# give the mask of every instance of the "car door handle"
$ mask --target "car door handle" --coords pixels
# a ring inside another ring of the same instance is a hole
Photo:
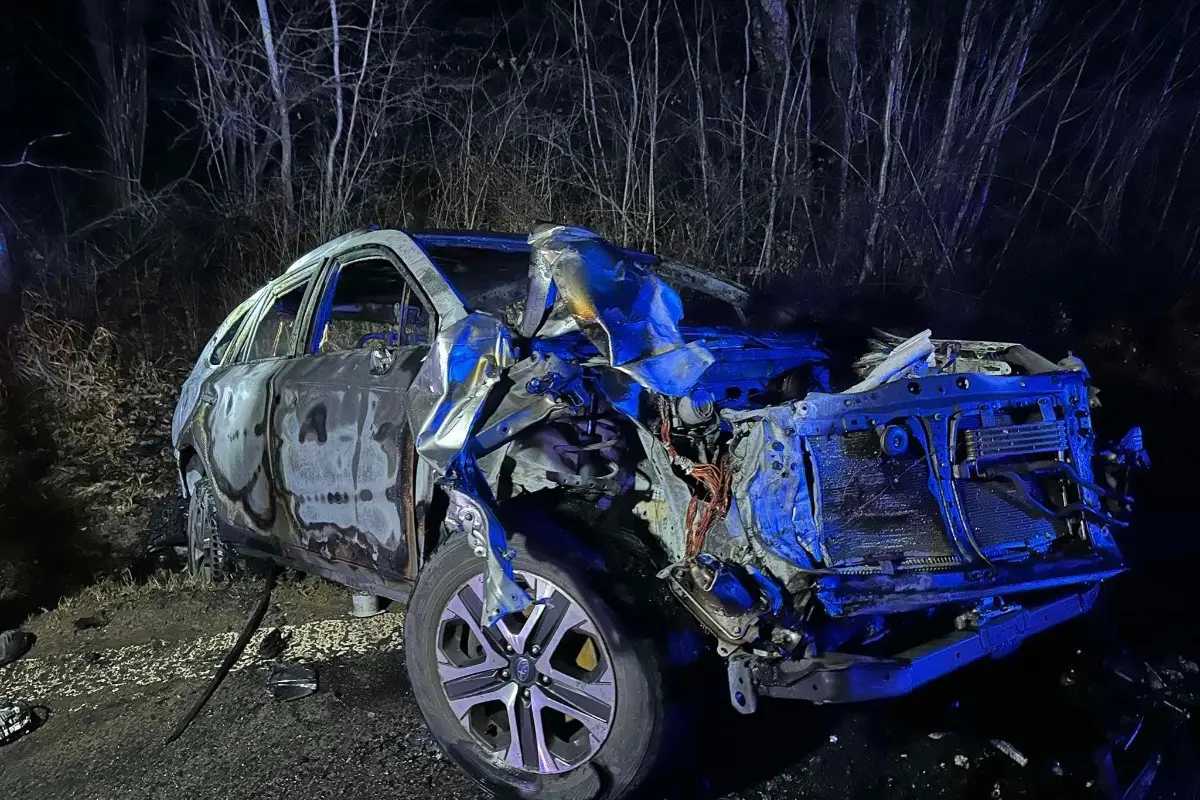
[[[380,376],[386,374],[390,369],[393,363],[394,359],[390,352],[382,349],[372,349],[370,360],[370,374]]]

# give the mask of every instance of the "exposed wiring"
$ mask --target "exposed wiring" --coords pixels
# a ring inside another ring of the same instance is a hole
[[[706,498],[702,498],[696,487],[692,487],[692,494],[685,514],[685,556],[692,557],[700,553],[707,533],[716,520],[724,516],[730,507],[731,497],[732,471],[727,468],[724,457],[718,458],[718,463],[694,462],[678,454],[673,443],[670,413],[666,399],[659,397],[661,423],[659,434],[673,463],[683,468],[705,491]]]

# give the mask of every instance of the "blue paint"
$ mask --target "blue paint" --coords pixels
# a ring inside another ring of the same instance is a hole
[[[773,615],[779,614],[783,606],[783,591],[777,582],[763,573],[752,564],[746,564],[745,569],[755,580],[758,585],[761,597],[767,604],[769,613]]]

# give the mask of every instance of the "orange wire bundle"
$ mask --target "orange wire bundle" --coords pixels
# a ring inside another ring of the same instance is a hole
[[[707,501],[703,511],[699,511],[702,500],[699,493],[695,489],[687,507],[685,523],[686,527],[685,555],[689,557],[696,555],[702,550],[706,534],[716,520],[724,516],[730,507],[732,472],[719,464],[709,463],[693,463],[688,473],[707,491]],[[673,444],[669,411],[663,399],[660,403],[661,419],[660,435],[674,461],[677,454]]]

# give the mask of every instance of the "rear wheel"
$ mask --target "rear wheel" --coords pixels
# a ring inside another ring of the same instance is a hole
[[[660,672],[652,643],[637,636],[582,574],[543,552],[531,553],[519,537],[514,537],[514,574],[535,600],[531,608],[483,628],[480,623],[484,585],[484,560],[474,555],[462,536],[444,545],[424,567],[410,603],[405,624],[406,663],[419,706],[435,738],[460,766],[491,790],[528,797],[617,798],[630,794],[652,771],[661,744],[664,715]]]
[[[186,525],[187,541],[187,565],[188,573],[206,582],[217,582],[228,576],[230,561],[227,551],[218,536],[214,495],[211,484],[206,476],[201,476],[195,483],[190,496]]]

